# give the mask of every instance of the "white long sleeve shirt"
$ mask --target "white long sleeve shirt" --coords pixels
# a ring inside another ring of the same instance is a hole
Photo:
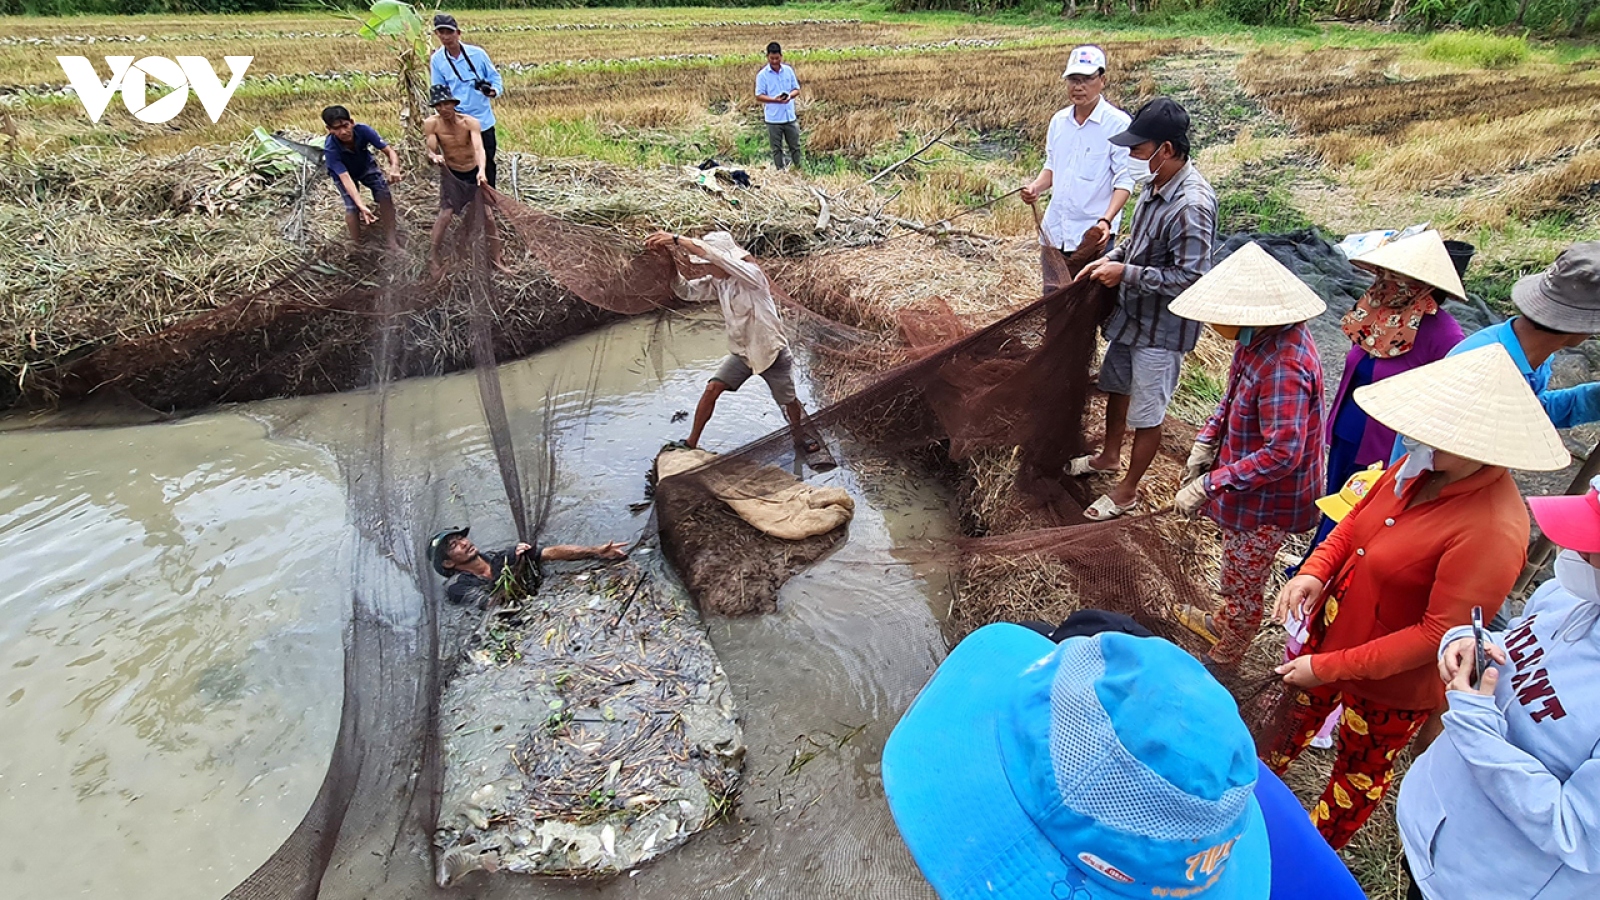
[[[1398,798],[1398,820],[1407,857],[1419,887],[1429,900],[1593,900],[1600,897],[1600,623],[1600,585],[1591,567],[1568,552],[1557,564],[1557,579],[1543,585],[1529,601],[1523,615],[1507,632],[1492,637],[1509,654],[1493,698],[1467,692],[1449,691],[1443,734],[1418,758],[1404,778]],[[1459,627],[1446,634],[1440,650],[1471,631]]]
[[[1059,111],[1051,120],[1047,134],[1045,167],[1052,172],[1051,196],[1042,224],[1044,235],[1052,246],[1069,252],[1077,247],[1084,233],[1104,215],[1115,189],[1132,191],[1134,184],[1129,165],[1146,165],[1142,162],[1130,162],[1129,149],[1109,143],[1111,137],[1124,131],[1132,121],[1128,114],[1101,98],[1083,124],[1077,123],[1072,106]],[[1118,229],[1121,217],[1120,211],[1110,226],[1114,234]]]
[[[703,276],[677,285],[679,296],[690,302],[706,302],[715,296],[723,313],[730,352],[742,358],[754,373],[759,375],[772,365],[781,351],[788,345],[782,321],[766,275],[725,232],[712,232],[701,241],[713,255],[711,262],[727,273],[727,277]]]

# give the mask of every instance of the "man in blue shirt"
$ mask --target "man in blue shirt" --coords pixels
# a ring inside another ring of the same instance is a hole
[[[784,145],[787,141],[790,163],[798,169],[801,163],[800,136],[795,110],[794,99],[801,90],[792,67],[784,63],[780,43],[772,42],[766,48],[768,65],[762,68],[756,77],[756,99],[764,105],[764,115],[775,168],[782,170],[785,166]]]
[[[1600,421],[1600,382],[1591,382],[1565,389],[1549,389],[1555,353],[1576,347],[1600,332],[1600,242],[1585,242],[1569,246],[1546,271],[1522,278],[1513,286],[1512,299],[1521,315],[1468,335],[1446,355],[1452,356],[1495,343],[1504,346],[1557,429]],[[1390,458],[1391,466],[1407,452],[1402,438],[1396,439]]]
[[[486,161],[484,173],[489,186],[497,184],[495,118],[490,103],[503,89],[503,79],[481,47],[463,44],[460,39],[460,29],[453,15],[441,14],[434,16],[434,31],[442,46],[433,53],[430,60],[431,84],[447,86],[459,102],[458,113],[476,119],[482,128],[482,140]]]
[[[347,227],[352,243],[360,243],[364,226],[380,222],[390,251],[398,251],[395,210],[389,184],[399,182],[403,176],[398,155],[370,125],[354,123],[351,114],[343,105],[326,107],[321,113],[327,132],[324,144],[324,160],[327,171],[338,187],[346,212]],[[380,208],[375,216],[362,200],[359,185],[366,185]],[[373,148],[383,151],[388,161],[387,177],[370,155]]]

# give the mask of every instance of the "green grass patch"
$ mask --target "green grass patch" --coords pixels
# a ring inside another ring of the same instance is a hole
[[[1483,31],[1458,31],[1436,34],[1423,45],[1423,56],[1432,60],[1486,68],[1509,68],[1520,64],[1528,58],[1530,50],[1526,38],[1519,36],[1503,36]]]
[[[1248,185],[1220,190],[1218,194],[1218,234],[1232,234],[1238,232],[1258,232],[1279,233],[1310,227],[1313,223],[1304,213],[1294,206],[1290,192],[1283,186],[1266,187]]]
[[[1184,365],[1171,410],[1181,420],[1197,425],[1206,421],[1219,405],[1226,389],[1225,380],[1207,372],[1203,366],[1192,358]]]

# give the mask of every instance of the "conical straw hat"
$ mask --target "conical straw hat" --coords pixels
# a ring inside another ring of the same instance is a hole
[[[1542,471],[1562,469],[1571,459],[1546,412],[1504,346],[1495,343],[1401,373],[1354,391],[1356,404],[1385,426],[1436,449],[1482,463],[1523,470]]]
[[[1256,243],[1250,242],[1240,247],[1171,302],[1170,309],[1173,314],[1198,322],[1234,326],[1269,326],[1303,322],[1324,312],[1327,306],[1315,292]]]
[[[1464,299],[1466,295],[1464,287],[1440,235],[1436,230],[1429,230],[1386,244],[1351,260],[1354,264],[1368,268],[1377,268],[1400,274],[1436,287],[1455,297]]]

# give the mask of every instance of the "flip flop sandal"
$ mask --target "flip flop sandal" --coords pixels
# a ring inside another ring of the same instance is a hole
[[[1175,611],[1175,615],[1179,623],[1211,645],[1217,644],[1220,639],[1212,629],[1210,621],[1211,615],[1190,604],[1180,604]]]
[[[1108,495],[1101,495],[1083,514],[1091,521],[1100,522],[1109,521],[1135,511],[1138,505],[1137,500],[1124,506],[1117,505]]]
[[[1102,469],[1091,466],[1090,461],[1095,457],[1091,455],[1084,455],[1071,460],[1068,467],[1068,474],[1072,477],[1082,477],[1094,474],[1114,474],[1118,469]]]

